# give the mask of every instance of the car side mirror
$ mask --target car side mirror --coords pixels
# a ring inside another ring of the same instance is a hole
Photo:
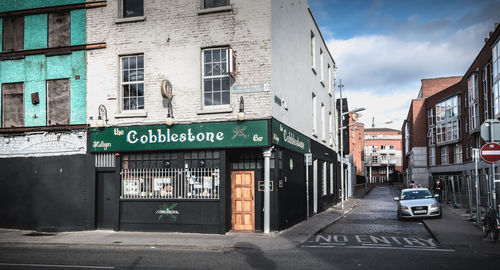
[[[394,197],[394,201],[399,201],[401,199],[398,197]]]

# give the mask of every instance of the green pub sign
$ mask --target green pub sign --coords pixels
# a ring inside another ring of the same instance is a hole
[[[191,124],[177,124],[169,127],[165,125],[141,126],[111,127],[100,130],[95,130],[91,132],[91,152],[110,152],[123,151],[146,150],[186,149],[201,148],[237,147],[260,146],[268,146],[267,120],[257,120],[255,121],[231,122],[222,122]]]
[[[283,147],[292,150],[302,153],[310,153],[311,149],[310,139],[302,134],[291,128],[272,118],[272,143]]]

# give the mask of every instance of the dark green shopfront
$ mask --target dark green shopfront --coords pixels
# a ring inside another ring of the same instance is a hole
[[[95,175],[95,228],[120,230],[219,233],[230,231],[262,231],[264,224],[264,152],[271,150],[269,170],[270,174],[270,230],[281,230],[297,223],[337,202],[340,180],[336,152],[316,142],[274,119],[236,122],[221,122],[188,124],[108,127],[103,129],[93,129],[90,133],[90,149],[96,160]],[[306,173],[306,163],[303,155],[307,153],[312,153],[312,159]]]

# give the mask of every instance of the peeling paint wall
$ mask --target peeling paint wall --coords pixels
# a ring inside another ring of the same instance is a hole
[[[37,8],[55,6],[71,4],[85,3],[85,0],[7,0],[5,1],[0,1],[0,12],[20,10]]]
[[[70,78],[70,124],[86,124],[86,56],[84,51],[74,51],[69,55],[47,57],[43,54],[27,56],[23,59],[0,61],[0,84],[7,83],[24,82],[24,104],[25,118],[24,123],[26,127],[45,126],[47,122],[47,105],[46,80],[66,78]],[[27,50],[47,48],[47,14],[25,16],[25,30],[24,49]],[[86,9],[71,11],[71,45],[79,45],[86,44]],[[0,3],[0,12],[5,11],[79,3],[86,2],[81,0],[49,1],[7,1]],[[38,92],[40,103],[34,106],[31,101],[31,93]],[[0,49],[2,38],[2,22],[0,18]],[[0,96],[0,120],[1,118],[1,94]]]

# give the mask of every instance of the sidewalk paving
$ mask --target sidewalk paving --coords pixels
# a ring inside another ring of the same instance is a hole
[[[23,230],[0,229],[0,245],[11,244],[37,244],[60,245],[96,245],[126,248],[132,246],[171,247],[186,249],[196,249],[215,250],[239,248],[258,248],[265,250],[290,249],[299,245],[324,228],[339,220],[356,206],[360,198],[364,197],[373,187],[369,187],[366,191],[364,187],[355,191],[354,196],[344,202],[344,210],[342,212],[340,203],[319,214],[313,216],[306,220],[280,232],[273,232],[268,235],[260,233],[243,233],[229,232],[223,235],[188,233],[150,232],[137,232],[102,230],[50,233],[41,233]]]
[[[500,240],[495,243],[491,243],[488,238],[483,238],[481,229],[473,222],[469,222],[470,214],[467,214],[465,209],[457,209],[452,207],[452,205],[442,204],[443,215],[441,219],[424,219],[423,222],[433,235],[436,240],[443,246],[458,250],[469,249],[474,253],[485,254],[493,254],[500,255]]]

